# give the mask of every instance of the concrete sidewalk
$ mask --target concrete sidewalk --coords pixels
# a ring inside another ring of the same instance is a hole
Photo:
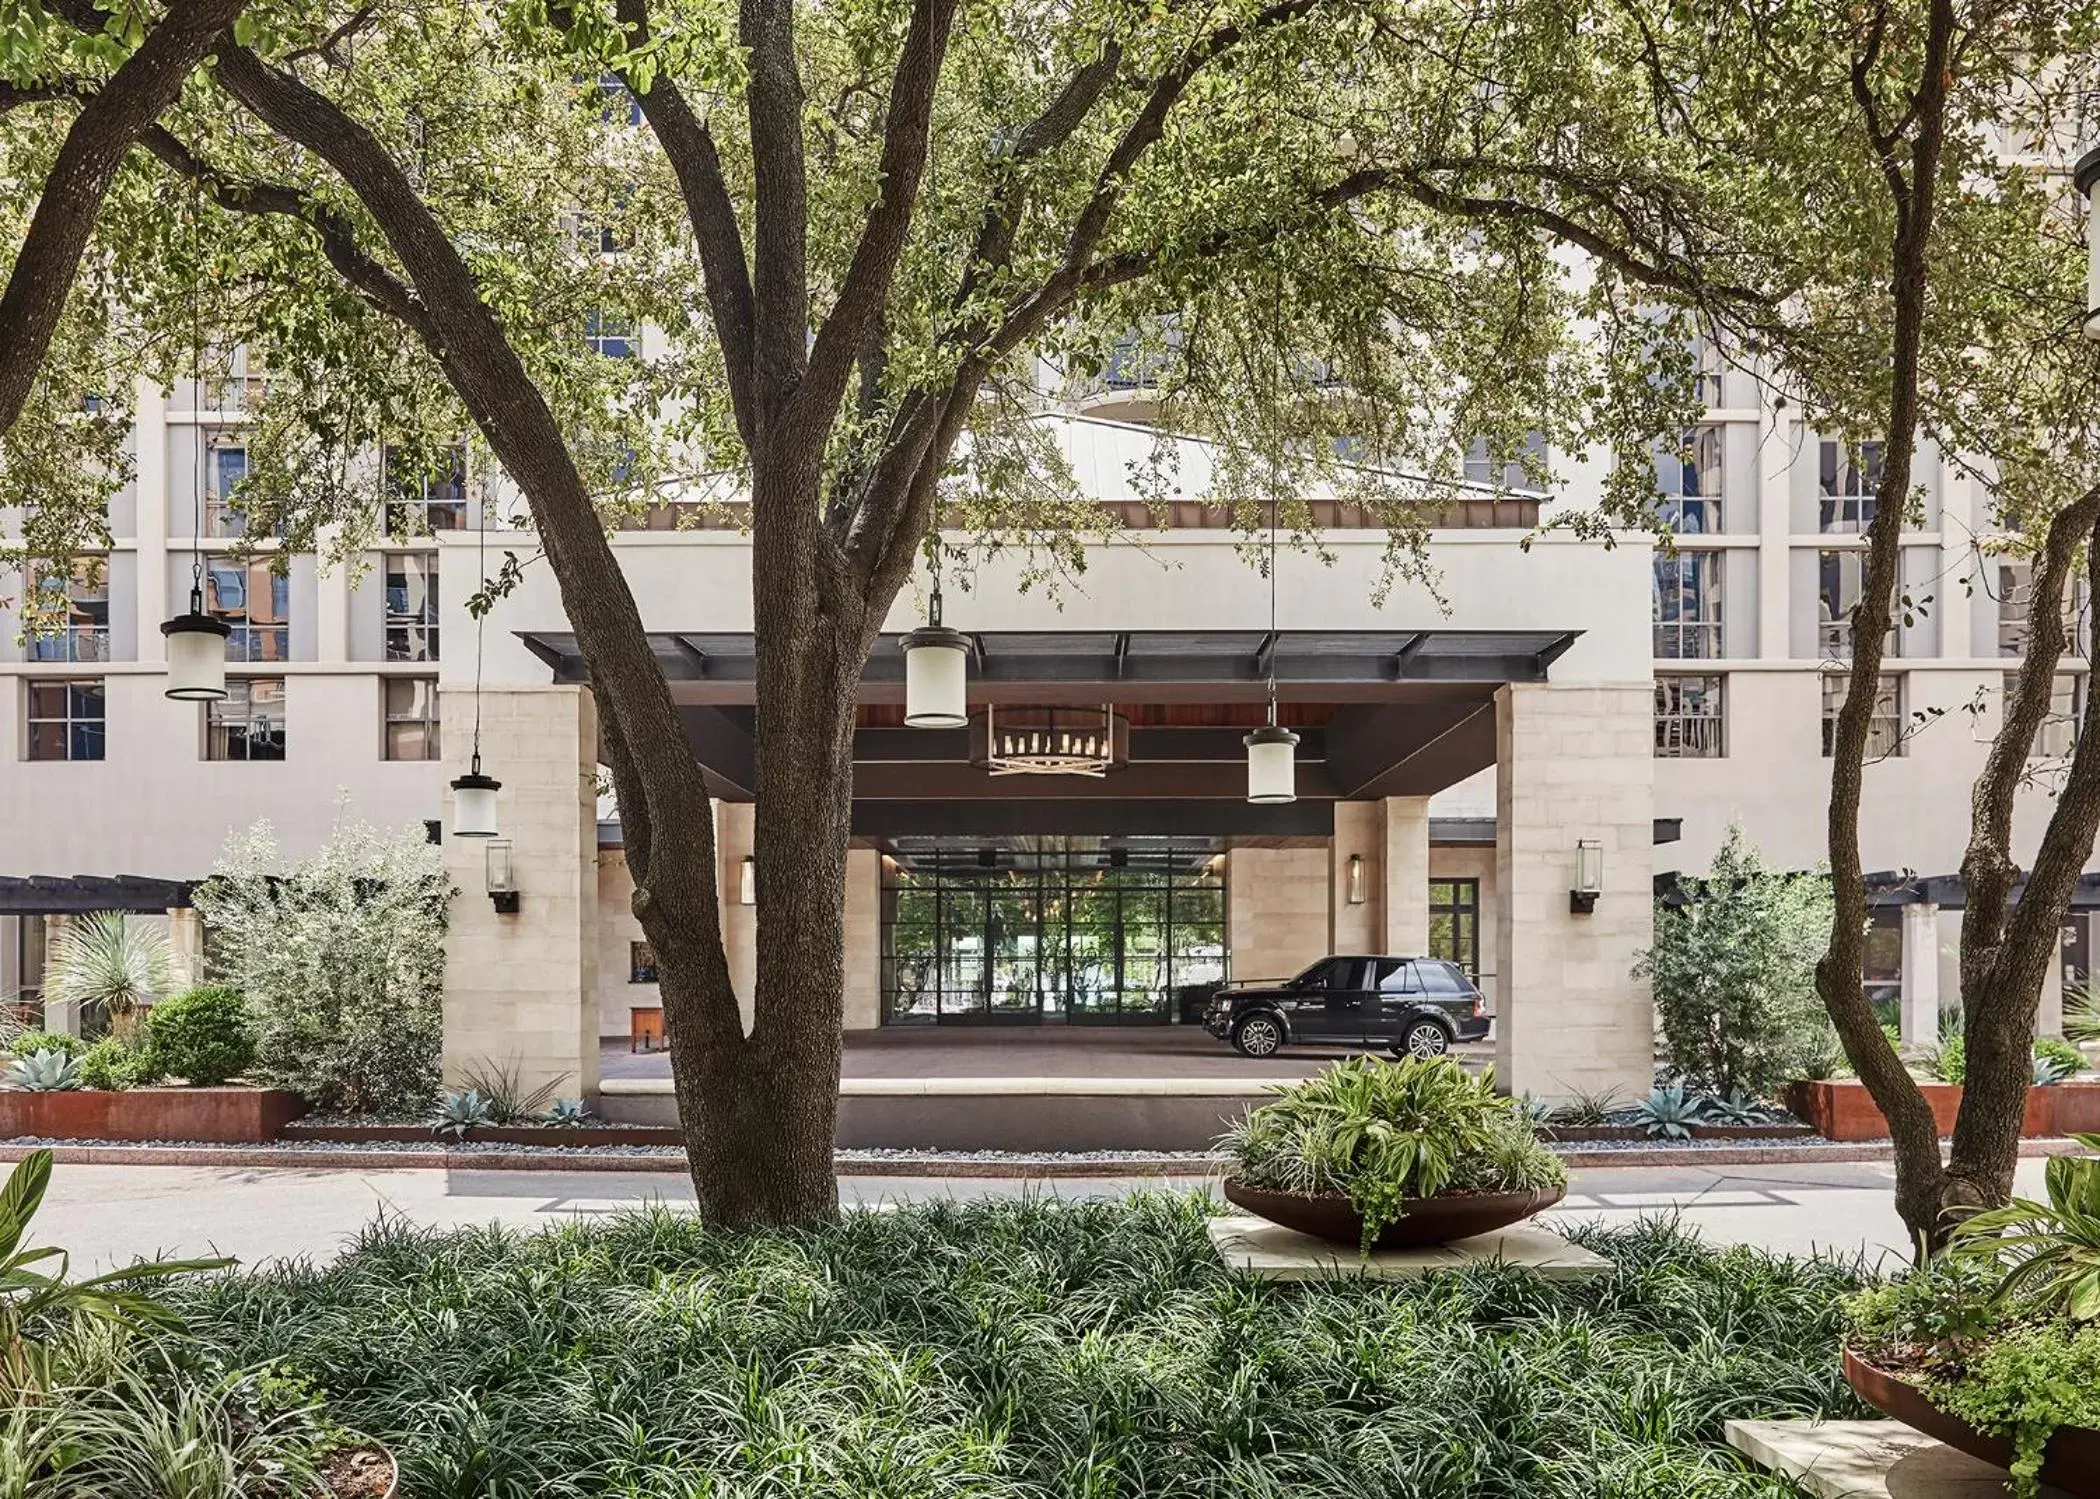
[[[691,1191],[682,1175],[503,1171],[244,1169],[62,1165],[29,1242],[67,1248],[76,1274],[114,1267],[142,1256],[228,1254],[250,1263],[281,1257],[330,1257],[382,1212],[434,1227],[497,1222],[525,1228],[654,1202],[689,1203]],[[1797,1256],[1823,1250],[1896,1262],[1908,1257],[1908,1240],[1892,1207],[1892,1169],[1882,1164],[1817,1164],[1700,1168],[1588,1168],[1578,1171],[1554,1220],[1626,1222],[1672,1212],[1712,1243],[1747,1244]],[[1205,1180],[913,1178],[845,1178],[841,1196],[853,1207],[943,1197],[966,1198],[1048,1193],[1071,1198],[1116,1195],[1141,1188],[1200,1189]],[[2030,1159],[2020,1166],[2020,1191],[2038,1196],[2044,1162]]]

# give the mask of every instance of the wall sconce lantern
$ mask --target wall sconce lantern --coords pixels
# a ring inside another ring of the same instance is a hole
[[[1347,861],[1346,872],[1346,902],[1353,905],[1363,904],[1365,900],[1364,879],[1364,860],[1360,854],[1352,854]]]
[[[739,904],[752,907],[756,902],[756,865],[754,856],[746,855],[740,861],[739,886]]]
[[[501,915],[516,915],[520,908],[520,894],[515,884],[512,865],[512,843],[506,839],[490,839],[485,846],[485,885],[495,912]]]
[[[1570,909],[1572,914],[1591,914],[1603,887],[1603,849],[1599,839],[1578,839],[1576,883],[1570,892]]]

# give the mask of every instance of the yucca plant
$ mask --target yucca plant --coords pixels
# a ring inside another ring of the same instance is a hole
[[[2063,1000],[2063,1029],[2066,1040],[2075,1044],[2100,1043],[2100,989],[2090,984],[2065,989]]]
[[[532,1121],[541,1117],[558,1091],[561,1079],[554,1079],[534,1088],[528,1088],[522,1083],[520,1064],[515,1059],[506,1064],[485,1060],[462,1069],[461,1077],[468,1090],[478,1095],[486,1103],[490,1122],[502,1125]]]
[[[35,1092],[76,1090],[81,1086],[81,1066],[77,1059],[65,1052],[54,1049],[44,1049],[17,1058],[8,1065],[6,1076],[8,1086],[14,1090]]]
[[[50,946],[45,973],[46,997],[102,1016],[112,1031],[127,1035],[135,1024],[137,1008],[169,988],[173,967],[166,935],[158,929],[129,921],[122,912],[101,912],[85,915],[67,924]]]
[[[2049,1159],[2045,1169],[2046,1203],[2023,1199],[1969,1216],[1954,1232],[1949,1253],[1993,1261],[2007,1268],[1997,1293],[2000,1300],[2023,1297],[2042,1309],[2080,1323],[2100,1320],[2100,1156],[2060,1156]],[[2100,1153],[2100,1134],[2079,1134],[2071,1137],[2087,1149]]]

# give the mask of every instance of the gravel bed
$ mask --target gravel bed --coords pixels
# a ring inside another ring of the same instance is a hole
[[[0,1140],[0,1144],[21,1147],[72,1147],[118,1149],[178,1149],[234,1153],[331,1154],[355,1153],[410,1154],[441,1150],[450,1153],[540,1154],[552,1157],[625,1156],[683,1159],[683,1148],[675,1145],[591,1145],[525,1144],[440,1138],[415,1141],[386,1140],[354,1142],[295,1140],[243,1145],[176,1140],[131,1141],[20,1136]],[[1138,1150],[1043,1152],[916,1150],[897,1148],[865,1148],[837,1151],[835,1158],[839,1164],[909,1162],[948,1164],[974,1162],[1005,1165],[1093,1163],[1108,1161],[1183,1163],[1201,1171],[1223,1161],[1215,1153]]]
[[[1823,1148],[1856,1149],[1863,1145],[1885,1144],[1887,1141],[1832,1141],[1819,1136],[1790,1135],[1779,1137],[1696,1138],[1687,1140],[1673,1140],[1657,1137],[1623,1140],[1565,1141],[1552,1142],[1552,1148],[1561,1155],[1580,1155],[1622,1152],[1649,1152],[1661,1149],[1680,1151],[1763,1149],[1815,1150]]]

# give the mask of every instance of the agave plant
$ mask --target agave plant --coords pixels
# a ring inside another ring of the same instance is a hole
[[[497,1122],[496,1114],[489,1101],[476,1090],[469,1088],[444,1095],[439,1104],[433,1128],[435,1133],[463,1141],[472,1129]]]
[[[1696,1095],[1688,1095],[1684,1081],[1680,1080],[1667,1088],[1657,1088],[1644,1100],[1635,1106],[1637,1121],[1648,1135],[1676,1140],[1691,1139],[1691,1127],[1706,1117],[1707,1101]]]
[[[2100,1156],[2060,1156],[2049,1159],[2045,1171],[2046,1203],[2020,1198],[2005,1206],[1977,1213],[1960,1223],[1952,1237],[1949,1253],[1992,1261],[2007,1268],[1996,1295],[2002,1300],[2022,1294],[2042,1309],[2081,1322],[2100,1320]],[[2072,1137],[2088,1150],[2100,1152],[2100,1134],[2079,1134]]]
[[[2039,1087],[2056,1086],[2075,1074],[2081,1069],[2059,1056],[2038,1051],[2033,1056],[2032,1084]]]
[[[564,1098],[556,1101],[549,1110],[547,1116],[548,1121],[557,1126],[574,1127],[583,1125],[590,1117],[582,1099]]]
[[[67,925],[51,945],[45,972],[46,998],[102,1015],[112,1030],[127,1035],[135,1023],[137,1008],[168,989],[173,969],[166,935],[156,928],[133,923],[121,911],[86,914]]]
[[[8,1087],[20,1091],[72,1091],[81,1086],[79,1061],[64,1052],[46,1049],[17,1058],[9,1064],[6,1075]]]
[[[1750,1125],[1763,1123],[1770,1115],[1763,1102],[1740,1088],[1723,1096],[1706,1098],[1704,1102],[1705,1118],[1711,1122],[1730,1125]]]

